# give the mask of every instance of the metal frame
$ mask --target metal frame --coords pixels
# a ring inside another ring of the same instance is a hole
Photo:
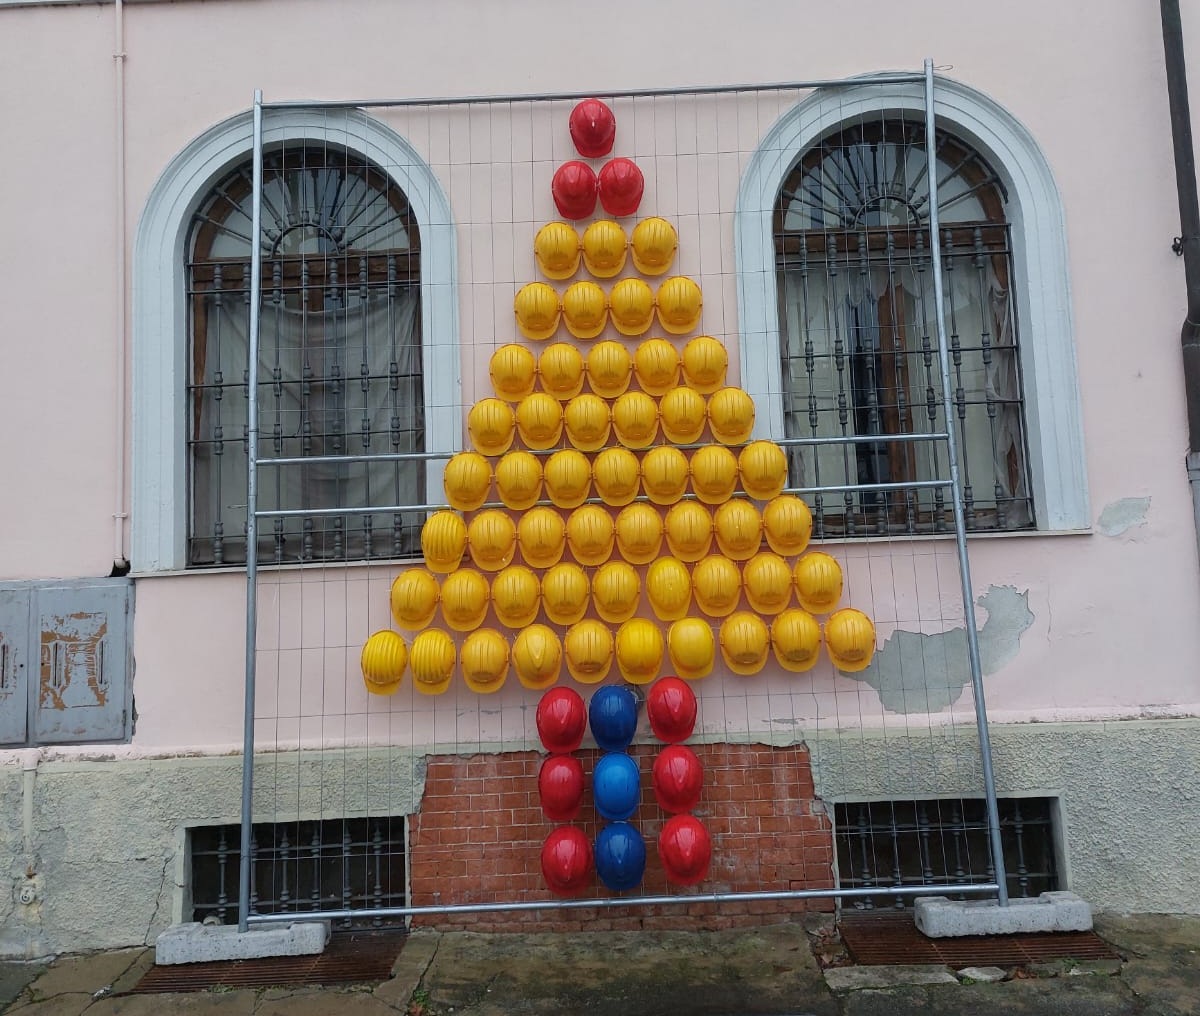
[[[434,915],[708,903],[929,895],[938,892],[996,895],[1001,906],[1009,905],[1007,890],[966,537],[962,484],[959,475],[956,436],[952,425],[940,433],[904,436],[905,441],[946,441],[950,470],[946,480],[788,489],[795,494],[950,486],[976,723],[979,741],[994,882],[971,885],[801,890],[622,897],[385,908],[311,913],[313,919]],[[249,915],[250,896],[257,612],[257,519],[299,514],[322,514],[321,510],[258,511],[257,476],[259,467],[287,465],[294,459],[257,459],[258,429],[257,397],[250,397],[248,410],[247,557],[247,603],[240,874],[237,928],[245,932],[249,926],[296,921],[306,914]],[[937,198],[933,61],[926,58],[922,73],[890,74],[861,78],[585,93],[603,98],[668,96],[753,91],[831,89],[861,85],[924,82],[927,173],[930,190],[930,254],[933,266],[938,348],[945,419],[952,420],[953,388],[945,321]],[[587,96],[582,92],[330,102],[293,101],[265,103],[260,89],[253,97],[253,176],[252,227],[256,237],[261,229],[263,111],[271,109],[338,109],[560,101],[573,101]],[[250,299],[248,389],[256,395],[258,388],[259,299]],[[791,438],[779,444],[844,444],[878,437]],[[251,292],[256,295],[261,287],[262,254],[257,242],[251,249]],[[398,457],[430,459],[447,458],[443,452]],[[341,456],[305,459],[309,462],[358,458]],[[441,505],[407,506],[406,510],[434,510]],[[333,509],[338,514],[354,514],[354,509]],[[390,511],[395,509],[373,507],[362,511]]]

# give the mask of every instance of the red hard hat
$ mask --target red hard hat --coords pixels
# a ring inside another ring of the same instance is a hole
[[[704,880],[707,876],[711,860],[711,841],[703,824],[691,815],[676,815],[666,822],[660,834],[658,844],[659,854],[667,880],[672,883],[685,886],[694,885]]]
[[[668,676],[657,681],[650,690],[647,699],[647,714],[652,731],[659,740],[671,744],[679,743],[690,737],[694,729],[697,716],[697,701],[694,693],[687,683],[675,676]]]
[[[587,711],[581,696],[571,688],[559,686],[550,690],[540,699],[536,711],[536,725],[543,744],[552,754],[567,754],[579,748],[586,728]]]
[[[615,140],[616,126],[615,116],[607,104],[596,98],[588,98],[578,103],[573,109],[569,119],[570,134],[577,149],[583,157],[592,158],[603,157],[611,152]]]
[[[615,217],[631,216],[636,212],[642,198],[644,187],[643,173],[631,159],[620,157],[608,161],[600,170],[598,184],[600,202],[607,213]]]
[[[582,763],[578,758],[568,755],[552,755],[544,761],[539,771],[538,780],[539,797],[544,816],[552,821],[572,821],[580,810],[584,789],[584,772]]]
[[[575,220],[582,219],[592,214],[596,205],[597,185],[596,176],[589,165],[574,159],[563,164],[556,170],[552,179],[552,194],[559,213],[565,218]]]
[[[541,864],[543,876],[550,890],[558,896],[575,896],[586,887],[591,878],[593,859],[591,844],[582,830],[573,826],[562,826],[552,831],[545,841],[541,853]]]
[[[652,784],[657,802],[663,810],[673,814],[688,812],[698,803],[703,785],[703,766],[696,754],[689,748],[679,745],[671,745],[660,752],[654,762],[652,772]]]

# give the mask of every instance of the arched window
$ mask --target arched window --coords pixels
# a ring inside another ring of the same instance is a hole
[[[791,485],[812,487],[930,480],[949,476],[945,442],[886,440],[901,435],[943,432],[952,425],[958,436],[967,528],[975,532],[1033,527],[1014,298],[1012,256],[1003,185],[984,158],[961,140],[939,131],[935,142],[945,306],[954,396],[950,421],[944,412],[938,355],[929,224],[929,186],[923,121],[897,116],[843,124],[808,149],[782,183],[775,211],[774,234],[779,293],[781,378],[785,433],[790,439],[879,435],[879,442],[791,446]],[[941,532],[954,525],[946,490],[914,488],[814,496],[816,535],[843,536]]]
[[[259,339],[259,457],[366,456],[424,450],[420,324],[420,238],[405,195],[377,168],[338,149],[301,144],[264,154],[261,247],[263,277]],[[235,564],[245,562],[246,441],[252,165],[247,160],[218,181],[196,210],[189,245],[190,362],[188,459],[191,502],[188,543],[188,566]],[[260,469],[260,509],[316,509],[421,503],[421,462],[415,461],[304,463]],[[414,549],[421,517],[399,512],[386,514],[300,515],[264,521],[259,530],[259,558],[266,563],[403,556]]]

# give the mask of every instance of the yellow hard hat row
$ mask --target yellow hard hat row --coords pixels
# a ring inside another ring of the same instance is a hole
[[[702,312],[702,293],[697,283],[687,276],[674,276],[663,281],[655,292],[645,280],[634,277],[622,279],[607,293],[595,282],[583,280],[571,284],[560,297],[554,288],[543,282],[528,283],[519,290],[514,299],[514,311],[518,328],[525,337],[534,341],[543,341],[554,335],[562,321],[572,336],[581,339],[595,339],[610,322],[622,336],[640,336],[650,329],[656,314],[661,327],[670,334],[681,335],[696,329]]]
[[[586,378],[592,393],[609,400],[625,394],[635,376],[644,393],[661,396],[681,381],[703,395],[711,394],[723,386],[728,365],[728,354],[723,344],[711,336],[697,336],[687,342],[679,354],[666,339],[656,338],[641,342],[633,354],[620,342],[605,340],[592,346],[585,357],[573,344],[557,342],[545,347],[537,358],[528,347],[514,343],[503,345],[494,352],[490,361],[490,375],[496,396],[510,402],[518,402],[532,393],[539,381],[544,392],[561,401],[566,401],[581,393]]]
[[[443,476],[448,504],[459,511],[472,512],[489,502],[494,474],[497,499],[510,509],[525,510],[544,498],[561,508],[576,508],[594,494],[609,506],[622,507],[634,501],[641,489],[654,504],[671,505],[683,497],[690,483],[693,493],[707,505],[724,504],[739,490],[762,502],[779,495],[787,479],[787,459],[775,444],[761,441],[745,446],[737,457],[725,446],[716,445],[697,449],[689,458],[673,446],[658,447],[640,458],[626,447],[609,447],[590,459],[575,449],[558,450],[543,460],[527,451],[509,451],[500,456],[494,471],[486,458],[474,452],[457,453],[450,461]]]
[[[669,270],[678,246],[678,237],[674,227],[668,220],[655,216],[639,221],[628,238],[619,223],[609,220],[599,220],[588,226],[581,237],[573,226],[563,221],[550,222],[539,229],[534,242],[534,252],[539,268],[546,277],[558,281],[571,277],[578,271],[581,260],[590,275],[606,279],[615,277],[625,268],[627,253],[631,253],[635,268],[643,274],[657,276]]]
[[[401,636],[389,630],[374,633],[365,644],[360,658],[365,685],[372,694],[391,695],[399,688],[406,668],[411,667],[414,687],[426,695],[446,692],[457,668],[471,691],[487,694],[502,688],[511,668],[523,686],[538,691],[558,682],[564,661],[571,676],[580,683],[595,684],[609,677],[614,660],[624,681],[645,685],[659,678],[666,657],[677,675],[693,681],[711,674],[718,646],[726,666],[737,675],[753,675],[761,670],[772,652],[782,669],[803,673],[815,665],[823,638],[832,663],[841,671],[857,672],[869,665],[875,650],[875,628],[867,616],[854,608],[844,608],[828,617],[823,631],[811,614],[795,608],[780,613],[769,626],[759,615],[745,611],[733,613],[722,622],[717,637],[708,622],[689,617],[672,623],[665,637],[656,624],[640,617],[627,620],[614,632],[602,622],[588,619],[573,623],[562,640],[546,625],[530,624],[519,631],[511,647],[504,633],[483,627],[468,634],[459,648],[447,632],[427,628],[415,636],[410,650]]]
[[[614,429],[620,445],[641,450],[656,442],[661,427],[662,436],[674,444],[697,444],[706,427],[721,445],[743,444],[751,437],[755,416],[753,401],[741,388],[722,387],[707,399],[691,387],[667,388],[657,401],[644,391],[627,392],[610,402],[592,393],[577,394],[564,403],[544,392],[535,392],[520,399],[515,410],[506,402],[490,396],[475,403],[468,415],[468,430],[474,449],[484,456],[499,456],[510,450],[517,436],[528,449],[546,451],[560,444],[564,434],[572,447],[591,453],[609,445]],[[782,450],[773,445],[782,457]]]

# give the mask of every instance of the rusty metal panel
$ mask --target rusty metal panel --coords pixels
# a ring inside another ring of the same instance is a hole
[[[132,584],[123,579],[81,581],[36,589],[37,684],[33,720],[33,737],[39,744],[127,740],[131,690],[129,639]]]
[[[30,591],[29,586],[17,587],[0,587],[0,745],[27,744],[29,700]]]

